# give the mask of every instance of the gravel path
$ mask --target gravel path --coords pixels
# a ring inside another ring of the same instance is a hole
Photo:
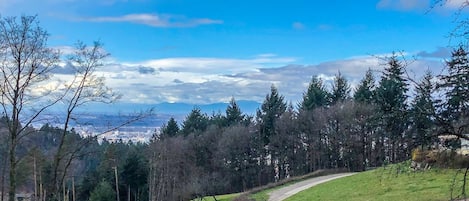
[[[305,190],[321,183],[348,176],[355,174],[356,173],[342,173],[340,174],[335,174],[317,177],[309,179],[290,185],[273,191],[269,193],[269,201],[281,201],[301,191]]]

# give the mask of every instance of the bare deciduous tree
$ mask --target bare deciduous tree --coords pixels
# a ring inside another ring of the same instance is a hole
[[[38,119],[39,115],[59,101],[61,97],[52,95],[55,89],[46,83],[51,77],[51,72],[59,61],[59,53],[46,46],[48,33],[39,26],[36,16],[23,16],[19,19],[12,17],[4,18],[0,19],[0,102],[3,115],[6,117],[9,139],[9,152],[8,156],[9,162],[9,201],[15,201],[17,167],[19,160],[16,154],[16,149],[22,138],[29,134],[27,128]]]
[[[62,89],[64,95],[61,101],[65,106],[64,128],[59,140],[59,145],[56,153],[54,157],[53,168],[53,178],[51,182],[54,182],[53,188],[54,196],[60,196],[60,191],[69,168],[73,161],[84,147],[84,144],[72,145],[66,146],[67,135],[69,131],[70,124],[72,120],[77,118],[75,113],[76,109],[90,102],[99,102],[110,103],[119,98],[119,95],[115,93],[105,85],[104,78],[96,75],[96,69],[104,65],[103,61],[109,54],[104,51],[103,46],[100,42],[94,42],[93,46],[89,47],[82,42],[77,42],[74,53],[69,58],[69,64],[74,70],[75,73],[74,78],[66,82]]]

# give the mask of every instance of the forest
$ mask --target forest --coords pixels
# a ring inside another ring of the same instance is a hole
[[[403,54],[397,53],[380,58],[382,71],[368,70],[356,87],[352,87],[345,76],[337,72],[330,86],[317,75],[311,75],[311,80],[304,92],[302,100],[297,103],[287,102],[274,84],[267,93],[255,115],[244,114],[233,96],[224,112],[204,113],[196,106],[181,123],[172,118],[155,133],[149,143],[144,143],[97,141],[97,136],[80,136],[69,123],[77,119],[77,109],[91,102],[111,103],[120,97],[105,86],[104,79],[94,74],[95,70],[104,65],[102,60],[108,56],[98,41],[89,46],[79,41],[73,53],[65,58],[46,45],[48,33],[38,25],[36,16],[23,16],[19,18],[1,18],[0,23],[0,94],[2,116],[0,126],[0,199],[14,201],[18,195],[27,195],[38,201],[70,200],[75,201],[140,200],[165,201],[189,200],[209,195],[241,192],[260,186],[323,169],[345,169],[349,171],[363,171],[388,164],[409,160],[414,150],[432,150],[439,146],[439,136],[452,135],[457,137],[454,142],[444,144],[445,148],[453,151],[461,146],[459,138],[468,139],[469,113],[469,58],[467,46],[462,45],[456,46],[445,63],[441,74],[434,74],[429,71],[417,79],[408,76],[408,61]],[[42,119],[42,115],[52,108],[61,109],[64,121],[62,126],[53,126],[47,123],[36,129],[32,125]],[[51,86],[52,75],[61,61],[71,65],[75,71],[71,79]],[[150,118],[145,113],[127,122],[137,121],[142,118]]]

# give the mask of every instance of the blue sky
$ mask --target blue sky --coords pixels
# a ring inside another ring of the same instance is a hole
[[[430,0],[368,0],[356,1],[330,0],[326,1],[304,0],[274,1],[256,0],[112,0],[0,0],[1,16],[38,15],[42,27],[50,32],[49,45],[67,51],[78,39],[88,43],[99,39],[111,55],[106,64],[98,73],[106,78],[108,85],[123,95],[121,102],[152,104],[164,102],[181,102],[195,104],[226,102],[233,96],[239,100],[252,100],[261,102],[274,83],[287,100],[297,103],[313,75],[319,75],[327,81],[340,70],[354,86],[369,68],[379,71],[383,67],[373,55],[387,55],[394,51],[403,51],[408,57],[417,56],[419,60],[412,63],[408,70],[416,77],[429,67],[437,73],[442,67],[442,62],[449,54],[451,45],[456,45],[460,39],[447,37],[455,26],[453,13],[462,0],[453,0],[447,5],[430,10]]]

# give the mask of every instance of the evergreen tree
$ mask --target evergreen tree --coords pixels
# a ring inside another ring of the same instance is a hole
[[[408,90],[408,86],[407,81],[404,77],[404,65],[398,60],[397,56],[393,55],[388,60],[387,65],[378,86],[375,99],[379,112],[381,129],[382,128],[384,133],[383,140],[388,139],[388,146],[390,150],[387,150],[388,158],[393,162],[399,158],[403,158],[402,155],[408,154],[408,146],[404,146],[407,139],[404,139],[404,133],[408,125],[407,114],[407,107],[406,102],[408,97],[406,94]]]
[[[444,75],[440,77],[442,82],[437,87],[444,90],[445,99],[442,104],[442,114],[443,120],[450,124],[454,123],[459,120],[463,117],[467,117],[469,113],[469,61],[468,54],[465,49],[461,45],[458,49],[453,51],[451,60],[446,63],[447,67],[448,75]]]
[[[434,88],[432,81],[433,77],[430,71],[427,71],[425,75],[421,81],[416,87],[416,95],[411,105],[411,112],[412,126],[414,134],[414,140],[416,141],[416,145],[426,146],[430,146],[433,142],[437,140],[431,131],[433,127],[434,123],[435,112],[434,101],[432,95]]]
[[[209,119],[206,114],[203,114],[199,108],[195,107],[183,122],[181,131],[184,136],[186,136],[192,133],[195,133],[199,134],[207,129],[209,121]]]
[[[406,94],[408,90],[408,86],[407,81],[404,77],[404,68],[401,62],[397,58],[396,56],[392,56],[389,60],[386,67],[378,87],[376,91],[376,95],[375,99],[379,106],[381,111],[388,114],[393,115],[397,117],[403,117],[401,114],[405,113],[407,108],[406,103],[408,97]]]
[[[89,200],[92,201],[112,201],[116,200],[116,194],[112,187],[107,181],[103,180],[98,184],[98,185],[92,192]]]
[[[177,135],[178,134],[180,130],[177,121],[172,117],[168,120],[167,124],[164,124],[161,128],[161,135],[160,133],[161,138],[169,137],[173,137]]]
[[[225,126],[226,122],[225,121],[226,119],[219,110],[218,112],[213,112],[209,119],[208,125],[213,125],[219,128],[221,128]]]
[[[148,165],[146,161],[142,152],[139,152],[137,145],[132,146],[127,149],[132,149],[126,159],[121,172],[121,177],[123,181],[127,186],[128,190],[128,199],[132,197],[139,197],[147,195],[146,191],[145,187],[147,183],[148,175],[148,168],[147,170]]]
[[[286,110],[287,106],[284,101],[284,97],[278,94],[277,88],[272,85],[270,94],[267,95],[262,105],[260,110],[257,110],[257,116],[260,127],[260,133],[262,137],[263,142],[267,145],[270,141],[270,137],[275,134],[275,123],[279,118]]]
[[[365,75],[365,76],[360,82],[354,94],[354,100],[361,103],[365,103],[369,104],[372,103],[373,99],[373,95],[375,88],[375,80],[371,70],[368,70]]]
[[[302,172],[310,172],[315,170],[321,168],[317,161],[320,161],[323,157],[322,151],[323,147],[323,142],[325,142],[325,138],[319,127],[316,123],[321,116],[315,114],[316,111],[321,110],[325,108],[329,105],[330,101],[330,94],[325,88],[321,79],[317,76],[313,76],[311,81],[306,92],[304,93],[302,102],[300,103],[297,123],[298,125],[298,130],[304,138],[302,142],[306,144],[305,155],[305,165],[301,168],[305,168],[302,170],[296,170]]]
[[[303,96],[303,100],[301,104],[300,105],[301,110],[311,111],[312,110],[316,108],[328,105],[330,96],[328,92],[325,88],[321,79],[314,75],[310,83],[307,91]]]
[[[235,99],[233,97],[230,101],[230,102],[226,109],[226,113],[225,122],[226,126],[229,126],[238,124],[242,122],[245,118],[240,109]]]
[[[349,84],[345,77],[339,71],[337,75],[335,76],[333,86],[332,84],[332,89],[331,100],[332,104],[334,104],[342,102],[350,98],[350,93],[351,89]]]

